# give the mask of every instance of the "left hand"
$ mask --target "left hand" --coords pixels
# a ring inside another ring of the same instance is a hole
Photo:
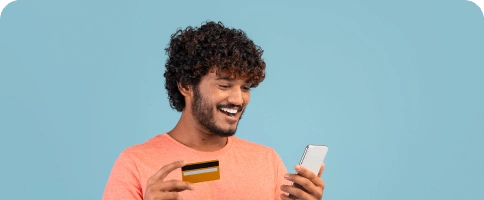
[[[284,200],[298,199],[305,200],[321,200],[322,198],[324,187],[324,183],[321,177],[323,171],[325,166],[323,163],[318,174],[317,175],[310,171],[299,165],[295,167],[297,174],[287,174],[286,177],[287,180],[293,181],[303,187],[302,188],[298,188],[294,186],[288,185],[282,185],[281,188],[282,191],[289,193],[289,196],[285,195],[286,194],[281,194],[281,199]]]

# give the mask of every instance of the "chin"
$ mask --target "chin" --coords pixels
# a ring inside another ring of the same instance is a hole
[[[216,135],[223,137],[229,137],[235,135],[236,131],[236,128],[230,128],[224,129],[220,128],[217,130],[213,130],[212,132]]]

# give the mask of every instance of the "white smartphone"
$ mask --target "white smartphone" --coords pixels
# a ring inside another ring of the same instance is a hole
[[[323,163],[327,153],[328,149],[329,148],[325,145],[318,145],[311,144],[307,145],[300,161],[299,165],[301,165],[312,172],[316,175],[318,175],[320,169]],[[292,182],[293,186],[303,190],[306,191],[303,187],[296,183]],[[294,198],[294,196],[290,195],[288,196]]]

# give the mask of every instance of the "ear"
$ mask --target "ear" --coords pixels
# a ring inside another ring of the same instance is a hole
[[[186,97],[188,96],[192,96],[192,89],[190,85],[185,85],[180,82],[178,82],[177,85],[179,90],[182,95]]]

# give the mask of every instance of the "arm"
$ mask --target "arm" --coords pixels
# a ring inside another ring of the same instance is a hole
[[[140,178],[138,170],[135,164],[129,155],[129,154],[125,149],[119,156],[115,162],[105,188],[102,200],[142,200],[143,198],[141,193],[141,189]]]
[[[275,193],[274,195],[275,199],[280,200],[281,198],[281,194],[286,194],[286,192],[282,191],[281,188],[282,185],[289,185],[292,183],[283,177],[285,176],[283,175],[287,174],[287,170],[282,160],[276,152],[274,150],[274,158],[275,160],[274,165],[275,163],[274,169],[276,169],[275,174]]]
[[[106,186],[102,200],[138,200],[169,199],[179,199],[180,197],[177,193],[186,190],[193,190],[193,186],[187,182],[176,180],[164,181],[165,177],[171,172],[176,169],[184,166],[184,162],[177,161],[164,166],[148,179],[146,190],[145,194],[142,194],[142,190],[140,182],[140,177],[138,169],[128,153],[125,150],[118,158],[114,165]]]

